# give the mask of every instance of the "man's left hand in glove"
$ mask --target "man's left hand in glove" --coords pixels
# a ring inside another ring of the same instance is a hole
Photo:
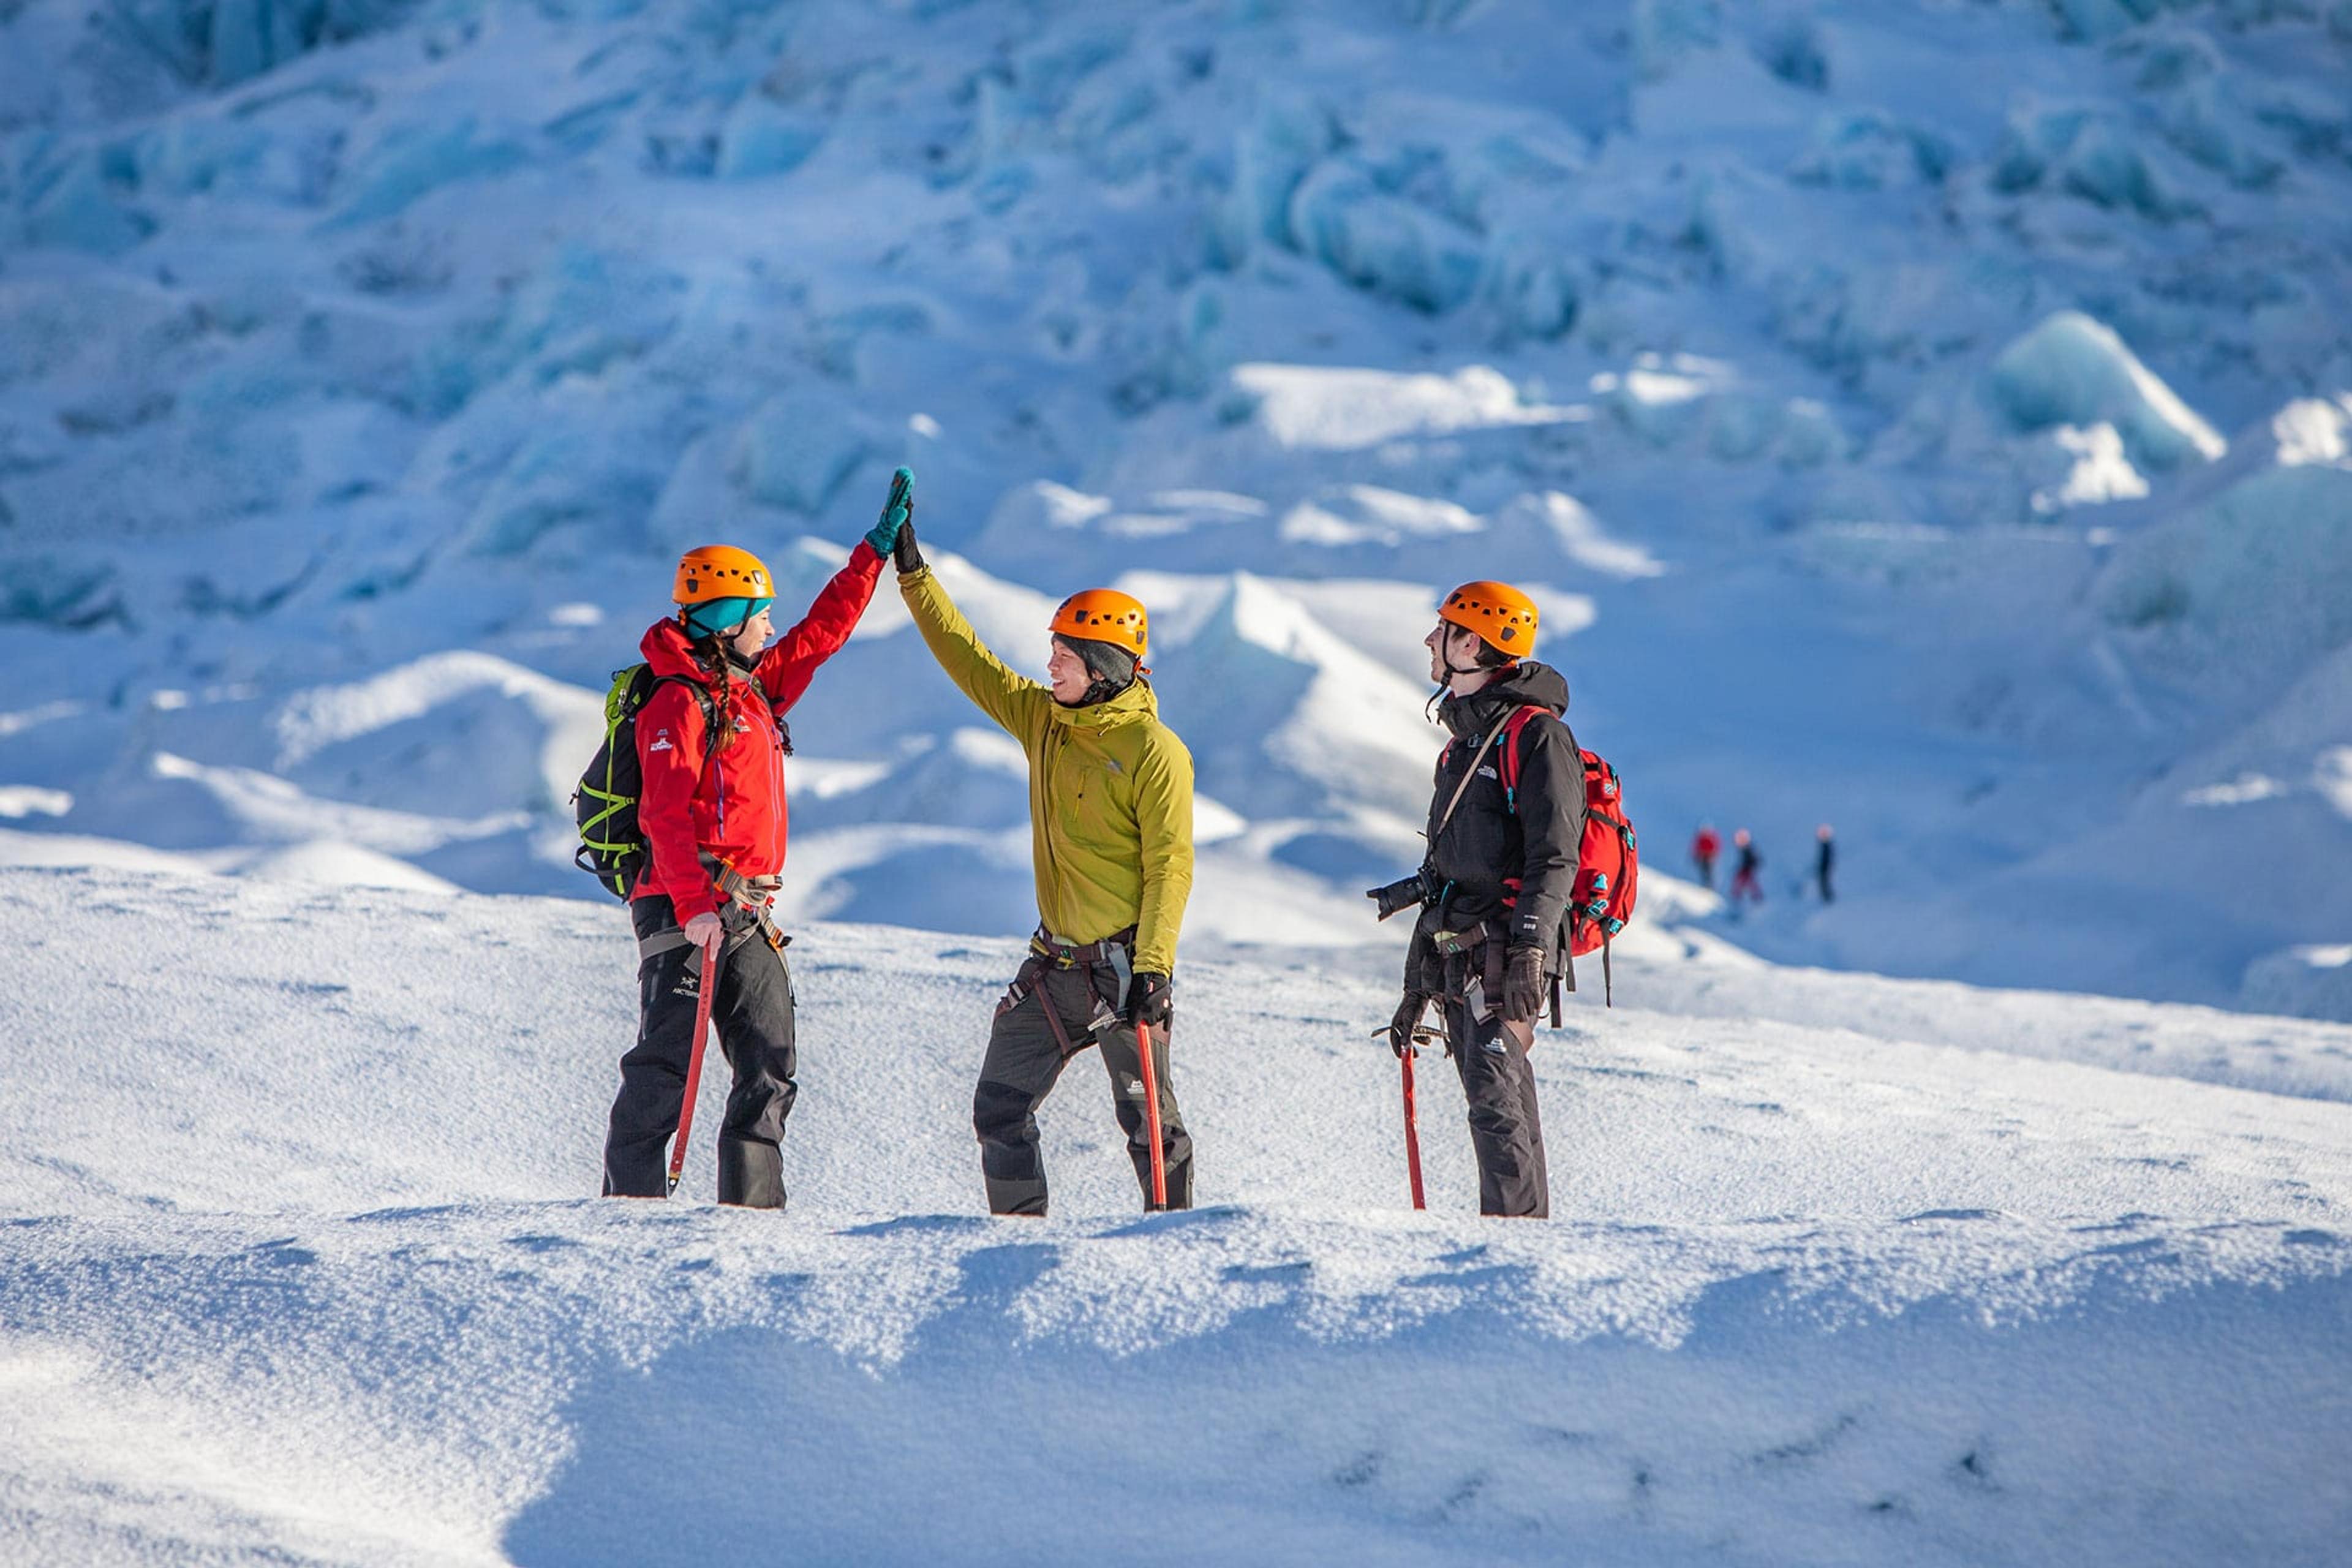
[[[1543,949],[1535,945],[1514,945],[1508,949],[1504,968],[1499,1011],[1500,1017],[1508,1023],[1532,1023],[1540,1012],[1546,998]]]
[[[1167,1026],[1172,1016],[1172,984],[1170,976],[1153,972],[1138,972],[1131,976],[1126,994],[1122,1018],[1130,1026],[1138,1022],[1155,1026]]]

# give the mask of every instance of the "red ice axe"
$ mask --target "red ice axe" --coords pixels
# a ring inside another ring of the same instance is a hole
[[[1415,1047],[1409,1046],[1401,1055],[1404,1135],[1412,1205],[1416,1211],[1426,1209],[1422,1166],[1417,1132],[1414,1068]]]
[[[1164,1211],[1167,1207],[1166,1175],[1162,1145],[1162,1126],[1157,1097],[1156,1071],[1148,1026],[1139,1016],[1136,1026],[1142,1089],[1146,1103],[1146,1119],[1150,1147],[1151,1183],[1151,1211]]]
[[[680,1113],[670,1157],[666,1196],[674,1194],[681,1177],[694,1112],[699,1077],[709,1029],[715,981],[716,950],[706,947],[703,951],[695,1024]]]

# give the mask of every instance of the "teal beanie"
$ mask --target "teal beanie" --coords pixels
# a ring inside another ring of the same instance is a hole
[[[688,628],[697,636],[725,635],[739,629],[742,624],[772,605],[772,597],[733,596],[709,600],[682,607]]]

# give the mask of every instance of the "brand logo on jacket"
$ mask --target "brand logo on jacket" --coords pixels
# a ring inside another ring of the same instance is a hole
[[[667,729],[657,731],[656,739],[647,749],[649,753],[674,750]]]

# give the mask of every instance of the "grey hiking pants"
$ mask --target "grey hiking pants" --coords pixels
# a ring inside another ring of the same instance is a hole
[[[710,1020],[734,1079],[717,1138],[719,1203],[782,1209],[787,1200],[781,1174],[780,1139],[796,1094],[794,997],[785,957],[750,912],[732,903],[721,909],[728,933],[717,962]],[[640,1026],[635,1045],[621,1059],[621,1085],[610,1110],[602,1191],[608,1196],[666,1197],[668,1146],[679,1122],[699,993],[700,952],[688,943],[642,956],[639,967]],[[667,898],[646,898],[631,904],[639,943],[652,946],[677,928],[674,907]]]
[[[1091,1034],[1099,1017],[1121,1005],[1123,965],[1062,966],[1034,952],[998,1006],[974,1098],[973,1115],[990,1209],[995,1214],[1044,1215],[1047,1211],[1047,1188],[1035,1112],[1073,1056],[1091,1044],[1097,1047],[1110,1080],[1114,1106],[1147,1206],[1150,1196],[1150,1142],[1134,1027],[1112,1023]],[[1163,1162],[1169,1208],[1190,1208],[1192,1198],[1192,1142],[1181,1119],[1169,1070],[1169,1029],[1160,1026],[1150,1030],[1161,1123]],[[1046,1013],[1053,1006],[1060,1026]]]
[[[1487,966],[1484,956],[1501,948],[1493,942],[1448,960],[1444,1006],[1449,1040],[1465,1097],[1468,1121],[1479,1173],[1482,1215],[1549,1218],[1548,1173],[1534,1077],[1528,1051],[1533,1040],[1534,1023],[1505,1024],[1492,1002],[1499,988],[1500,961]]]

